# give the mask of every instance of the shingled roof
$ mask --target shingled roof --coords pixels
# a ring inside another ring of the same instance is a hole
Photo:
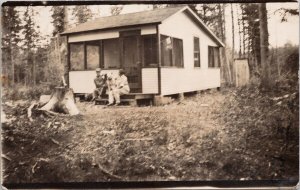
[[[180,6],[178,7],[173,7],[161,9],[157,9],[149,11],[138,12],[134,13],[115,15],[117,16],[111,16],[103,17],[81,24],[77,25],[77,26],[62,33],[63,34],[68,34],[89,31],[105,29],[109,29],[118,27],[133,26],[148,24],[153,24],[162,22],[164,20],[177,12],[185,7],[186,6]]]
[[[60,34],[65,35],[84,32],[94,31],[98,30],[109,29],[125,27],[136,26],[151,24],[159,24],[166,19],[171,16],[180,11],[186,11],[190,15],[197,25],[201,27],[215,42],[221,46],[225,46],[223,43],[203,22],[188,6],[180,6],[176,7],[169,7],[161,9],[157,9],[153,10],[140,12],[125,14],[119,14],[121,15],[103,17],[81,24],[77,25],[77,26]]]

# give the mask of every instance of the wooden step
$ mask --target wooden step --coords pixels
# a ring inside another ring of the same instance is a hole
[[[124,105],[124,104],[133,106],[137,105],[137,101],[134,99],[120,99],[122,105]],[[95,101],[95,105],[99,105],[108,104],[108,99],[106,98],[102,98],[100,99],[96,99]]]
[[[155,96],[153,94],[149,94],[135,93],[129,93],[131,94],[122,95],[120,96],[121,100],[124,99],[133,99],[138,100],[147,99],[151,99]],[[107,96],[106,94],[102,96],[102,98],[107,99],[108,99],[108,94]]]

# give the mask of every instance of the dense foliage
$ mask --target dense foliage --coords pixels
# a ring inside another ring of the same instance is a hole
[[[63,32],[66,27],[65,19],[66,15],[65,8],[64,6],[53,6],[51,10],[52,10],[52,14],[51,16],[53,20],[52,21],[53,27],[54,25],[53,36],[57,36],[59,34]]]
[[[81,6],[76,6],[73,10],[72,14],[74,15],[76,19],[76,23],[79,24],[84,23],[88,21],[92,18],[92,13],[90,9],[89,10],[88,6],[84,5],[79,5]]]

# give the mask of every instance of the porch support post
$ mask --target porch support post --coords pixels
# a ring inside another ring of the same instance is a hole
[[[161,95],[161,50],[160,35],[159,26],[157,23],[156,27],[157,39],[157,58],[158,68],[157,66],[158,72],[158,95]]]

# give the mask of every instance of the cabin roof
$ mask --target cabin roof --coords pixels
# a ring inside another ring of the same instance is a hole
[[[185,6],[180,6],[178,7],[166,8],[140,12],[124,14],[119,14],[121,15],[103,17],[81,24],[62,33],[62,34],[66,34],[82,32],[90,31],[95,30],[107,29],[125,26],[132,26],[148,24],[154,24],[162,22],[164,20],[177,12],[183,8]]]
[[[165,8],[139,12],[133,13],[123,14],[112,16],[103,17],[81,24],[62,33],[62,35],[67,35],[77,33],[87,32],[99,30],[110,29],[124,27],[137,26],[151,24],[159,24],[176,13],[184,11],[190,14],[194,18],[192,18],[217,44],[224,47],[225,46],[222,42],[201,20],[188,6],[179,6],[177,7],[169,7]]]

